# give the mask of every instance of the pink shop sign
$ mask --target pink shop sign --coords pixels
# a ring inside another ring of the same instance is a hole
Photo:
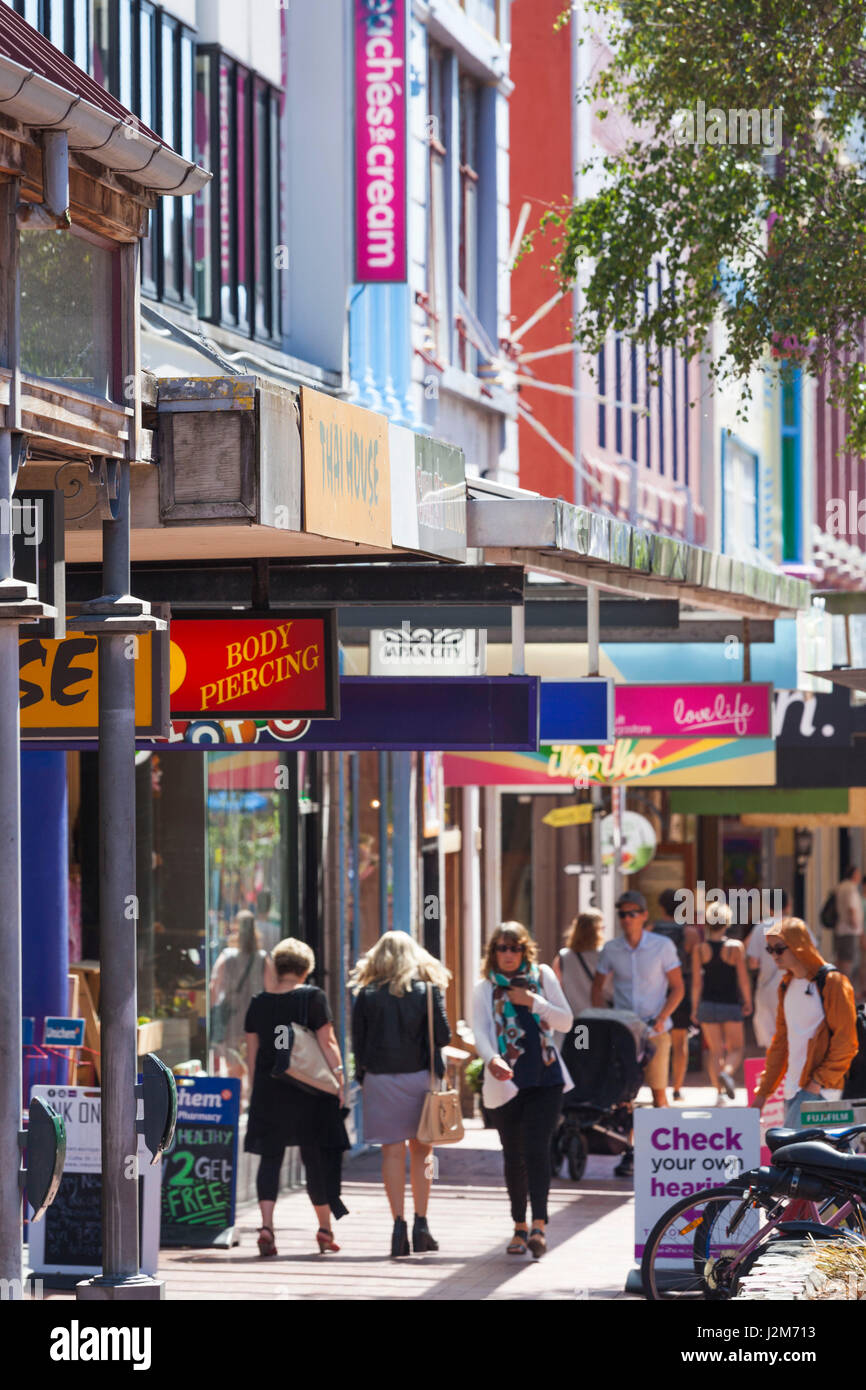
[[[406,0],[354,0],[355,28],[355,272],[357,283],[386,283],[407,281],[407,134]]]
[[[618,685],[615,692],[615,732],[617,738],[628,737],[746,737],[765,738],[770,736],[770,708],[771,684],[748,684],[640,685]]]

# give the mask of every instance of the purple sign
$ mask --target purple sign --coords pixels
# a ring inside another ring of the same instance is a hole
[[[354,0],[355,24],[355,206],[356,277],[358,283],[406,282],[407,276],[407,178],[406,27],[405,0]]]
[[[770,736],[770,684],[744,684],[642,685],[619,685],[615,693],[615,738],[632,737],[746,737],[765,738]]]

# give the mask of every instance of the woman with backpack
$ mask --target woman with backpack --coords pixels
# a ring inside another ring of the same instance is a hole
[[[767,1053],[766,1065],[751,1105],[760,1108],[783,1079],[787,1127],[800,1128],[802,1106],[821,1100],[840,1100],[848,1073],[858,1055],[858,1016],[852,985],[843,972],[825,962],[813,944],[803,921],[788,917],[766,931],[766,948],[784,973],[779,989],[775,1033]]]

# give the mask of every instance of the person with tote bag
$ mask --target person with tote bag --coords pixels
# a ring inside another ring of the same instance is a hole
[[[435,1079],[445,1076],[440,1050],[451,1038],[443,997],[450,976],[446,968],[403,931],[385,933],[356,966],[348,980],[355,997],[352,1025],[355,1077],[362,1085],[364,1139],[382,1146],[382,1176],[393,1219],[391,1255],[398,1258],[410,1254],[408,1227],[404,1217],[407,1142],[409,1147],[411,1184],[415,1211],[411,1247],[416,1252],[435,1251],[439,1248],[428,1227],[427,1212],[432,1182],[432,1142],[449,1142],[441,1136],[438,1110],[432,1117],[429,1098],[435,1090]],[[429,1139],[419,1139],[419,1129],[425,1114],[428,1122]],[[442,1097],[446,1111],[450,1102]]]
[[[514,1233],[506,1252],[521,1256],[529,1249],[536,1260],[546,1251],[547,1202],[551,1175],[550,1143],[558,1120],[562,1094],[574,1087],[554,1041],[554,1029],[564,1033],[573,1025],[573,1014],[551,967],[536,965],[537,947],[524,925],[510,920],[501,924],[490,938],[482,965],[482,977],[474,991],[473,1026],[476,1050],[485,1063],[482,1099],[500,1134]],[[531,1204],[532,1228],[528,1231],[526,1219],[527,1202]]]

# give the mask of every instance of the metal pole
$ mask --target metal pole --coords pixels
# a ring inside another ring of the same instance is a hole
[[[380,934],[384,934],[388,929],[389,914],[388,909],[388,878],[389,856],[388,827],[389,776],[388,757],[387,751],[378,751],[378,798],[379,872],[379,924]]]
[[[13,1297],[21,1297],[22,1258],[21,1195],[18,1183],[20,1156],[18,1141],[22,1106],[20,777],[18,648],[19,630],[17,621],[6,621],[0,615],[0,1276]],[[0,498],[11,499],[13,486],[11,436],[7,429],[0,432]],[[0,579],[12,578],[12,527],[0,534]]]
[[[593,813],[591,827],[594,899],[595,906],[598,910],[602,910],[602,871],[601,821],[603,805],[602,787],[594,782],[590,790]],[[599,676],[600,650],[600,599],[598,586],[590,583],[587,587],[587,617],[588,677],[595,677]]]
[[[525,675],[525,608],[521,606],[513,606],[511,610],[511,634],[512,640],[511,675]]]

